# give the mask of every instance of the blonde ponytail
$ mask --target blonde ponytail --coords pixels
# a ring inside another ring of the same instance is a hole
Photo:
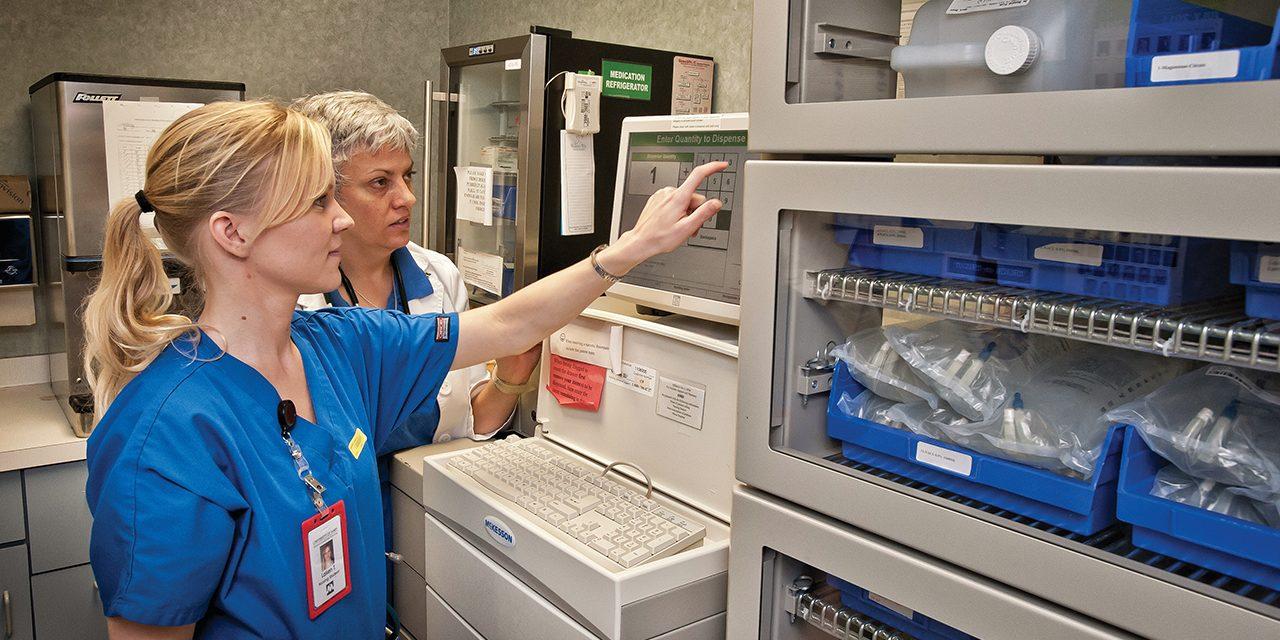
[[[169,251],[191,271],[200,288],[197,232],[215,211],[254,213],[261,218],[260,231],[284,223],[305,213],[313,201],[331,189],[334,180],[328,133],[322,126],[295,111],[270,102],[212,103],[185,114],[164,130],[148,153],[144,194],[155,210],[155,227]],[[154,360],[177,337],[198,332],[195,318],[170,311],[173,301],[161,253],[142,231],[140,203],[132,197],[122,200],[110,211],[105,234],[101,280],[85,305],[85,375],[93,391],[95,415],[100,418],[127,383]]]
[[[142,212],[138,203],[131,198],[117,204],[110,213],[105,231],[102,276],[95,291],[88,301],[85,312],[85,368],[89,385],[93,390],[96,412],[99,417],[129,379],[144,368],[177,336],[196,330],[192,320],[185,316],[168,312],[173,300],[160,251],[143,233],[140,217]]]

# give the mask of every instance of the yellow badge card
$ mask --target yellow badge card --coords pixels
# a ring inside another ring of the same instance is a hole
[[[358,459],[360,456],[367,441],[367,437],[361,429],[357,428],[353,436],[349,442],[348,447],[354,458]]]

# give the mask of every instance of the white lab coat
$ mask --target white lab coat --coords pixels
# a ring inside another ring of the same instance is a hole
[[[440,443],[463,437],[479,440],[489,439],[497,430],[486,435],[477,435],[474,430],[474,418],[471,407],[471,396],[489,377],[486,366],[480,364],[463,369],[451,371],[444,380],[437,398],[440,409],[440,421],[433,438],[433,443]],[[468,309],[468,296],[459,270],[447,257],[410,242],[407,247],[415,262],[424,271],[432,285],[433,294],[409,301],[409,311],[414,314],[463,312]],[[298,308],[313,310],[329,307],[324,294],[308,294],[299,297]]]

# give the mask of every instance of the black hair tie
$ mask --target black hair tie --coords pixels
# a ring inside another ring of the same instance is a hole
[[[146,213],[155,211],[154,207],[146,197],[141,189],[133,195],[142,212]]]

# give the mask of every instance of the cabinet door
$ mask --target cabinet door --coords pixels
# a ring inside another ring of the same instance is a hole
[[[88,546],[92,520],[85,497],[85,487],[87,479],[87,466],[85,462],[75,462],[32,469],[24,471],[29,520],[32,573],[41,573],[89,562]]]
[[[0,532],[0,544],[22,540],[25,536],[25,519],[23,505],[20,472],[14,471],[0,474]]]
[[[0,549],[0,636],[9,640],[33,640],[27,548],[24,544]]]
[[[99,594],[89,565],[85,564],[31,577],[31,584],[35,613],[35,627],[39,638],[48,639],[107,640],[107,629]]]

